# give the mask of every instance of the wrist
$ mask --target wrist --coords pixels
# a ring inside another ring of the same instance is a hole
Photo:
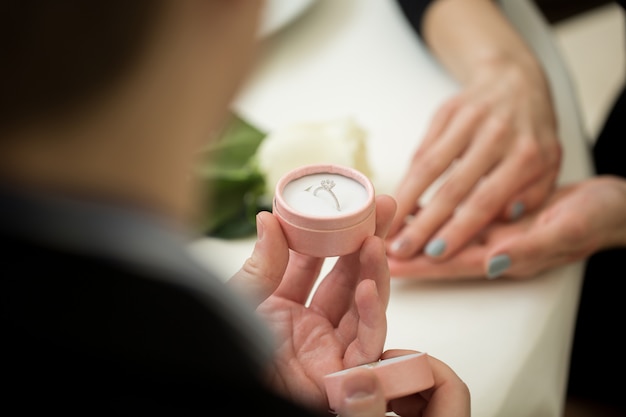
[[[535,86],[539,85],[547,88],[548,84],[546,76],[542,66],[533,56],[520,51],[512,52],[494,48],[480,51],[476,54],[474,65],[467,66],[469,70],[466,76],[466,81],[470,83],[477,79],[493,79],[494,76],[504,79],[512,79],[527,86]]]

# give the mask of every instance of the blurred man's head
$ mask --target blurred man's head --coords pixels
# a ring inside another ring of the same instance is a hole
[[[0,41],[2,45],[3,63],[0,70],[0,180],[15,179],[54,188],[83,189],[142,199],[144,203],[175,212],[188,209],[190,190],[182,178],[188,178],[190,158],[223,122],[230,103],[248,71],[253,58],[261,0],[256,0],[0,0]]]

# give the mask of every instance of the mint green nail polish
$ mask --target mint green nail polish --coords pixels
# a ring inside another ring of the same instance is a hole
[[[511,211],[511,220],[515,220],[521,217],[524,212],[525,208],[525,204],[521,202],[517,202],[512,206]]]
[[[500,276],[504,272],[511,266],[511,258],[507,255],[498,255],[491,258],[489,262],[487,274],[487,279],[494,279]]]
[[[445,240],[439,238],[437,239],[431,240],[427,245],[424,251],[427,255],[433,257],[437,257],[441,255],[444,251],[446,247],[446,243]]]

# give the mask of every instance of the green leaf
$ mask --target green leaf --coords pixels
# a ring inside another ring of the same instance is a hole
[[[256,167],[254,157],[258,148],[266,134],[238,115],[233,114],[229,123],[202,152],[202,162],[198,168],[197,172],[203,182],[205,191],[204,210],[200,225],[201,231],[205,235],[229,239],[250,236],[256,232],[255,215],[262,210],[269,210],[267,203],[263,201],[265,190],[265,179]]]

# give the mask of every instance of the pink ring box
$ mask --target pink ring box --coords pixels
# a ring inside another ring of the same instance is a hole
[[[396,357],[358,366],[372,369],[381,383],[385,398],[389,400],[402,397],[428,389],[434,385],[434,377],[428,361],[428,355],[425,353],[416,353]],[[354,368],[344,370],[326,375],[324,379],[329,405],[331,410],[337,410],[341,402],[341,385],[343,381],[343,377]]]
[[[277,183],[273,203],[273,213],[279,221],[291,249],[303,254],[319,257],[341,256],[358,251],[365,239],[374,234],[376,225],[375,212],[375,194],[372,182],[361,172],[352,168],[334,164],[312,164],[297,168],[285,174]]]

